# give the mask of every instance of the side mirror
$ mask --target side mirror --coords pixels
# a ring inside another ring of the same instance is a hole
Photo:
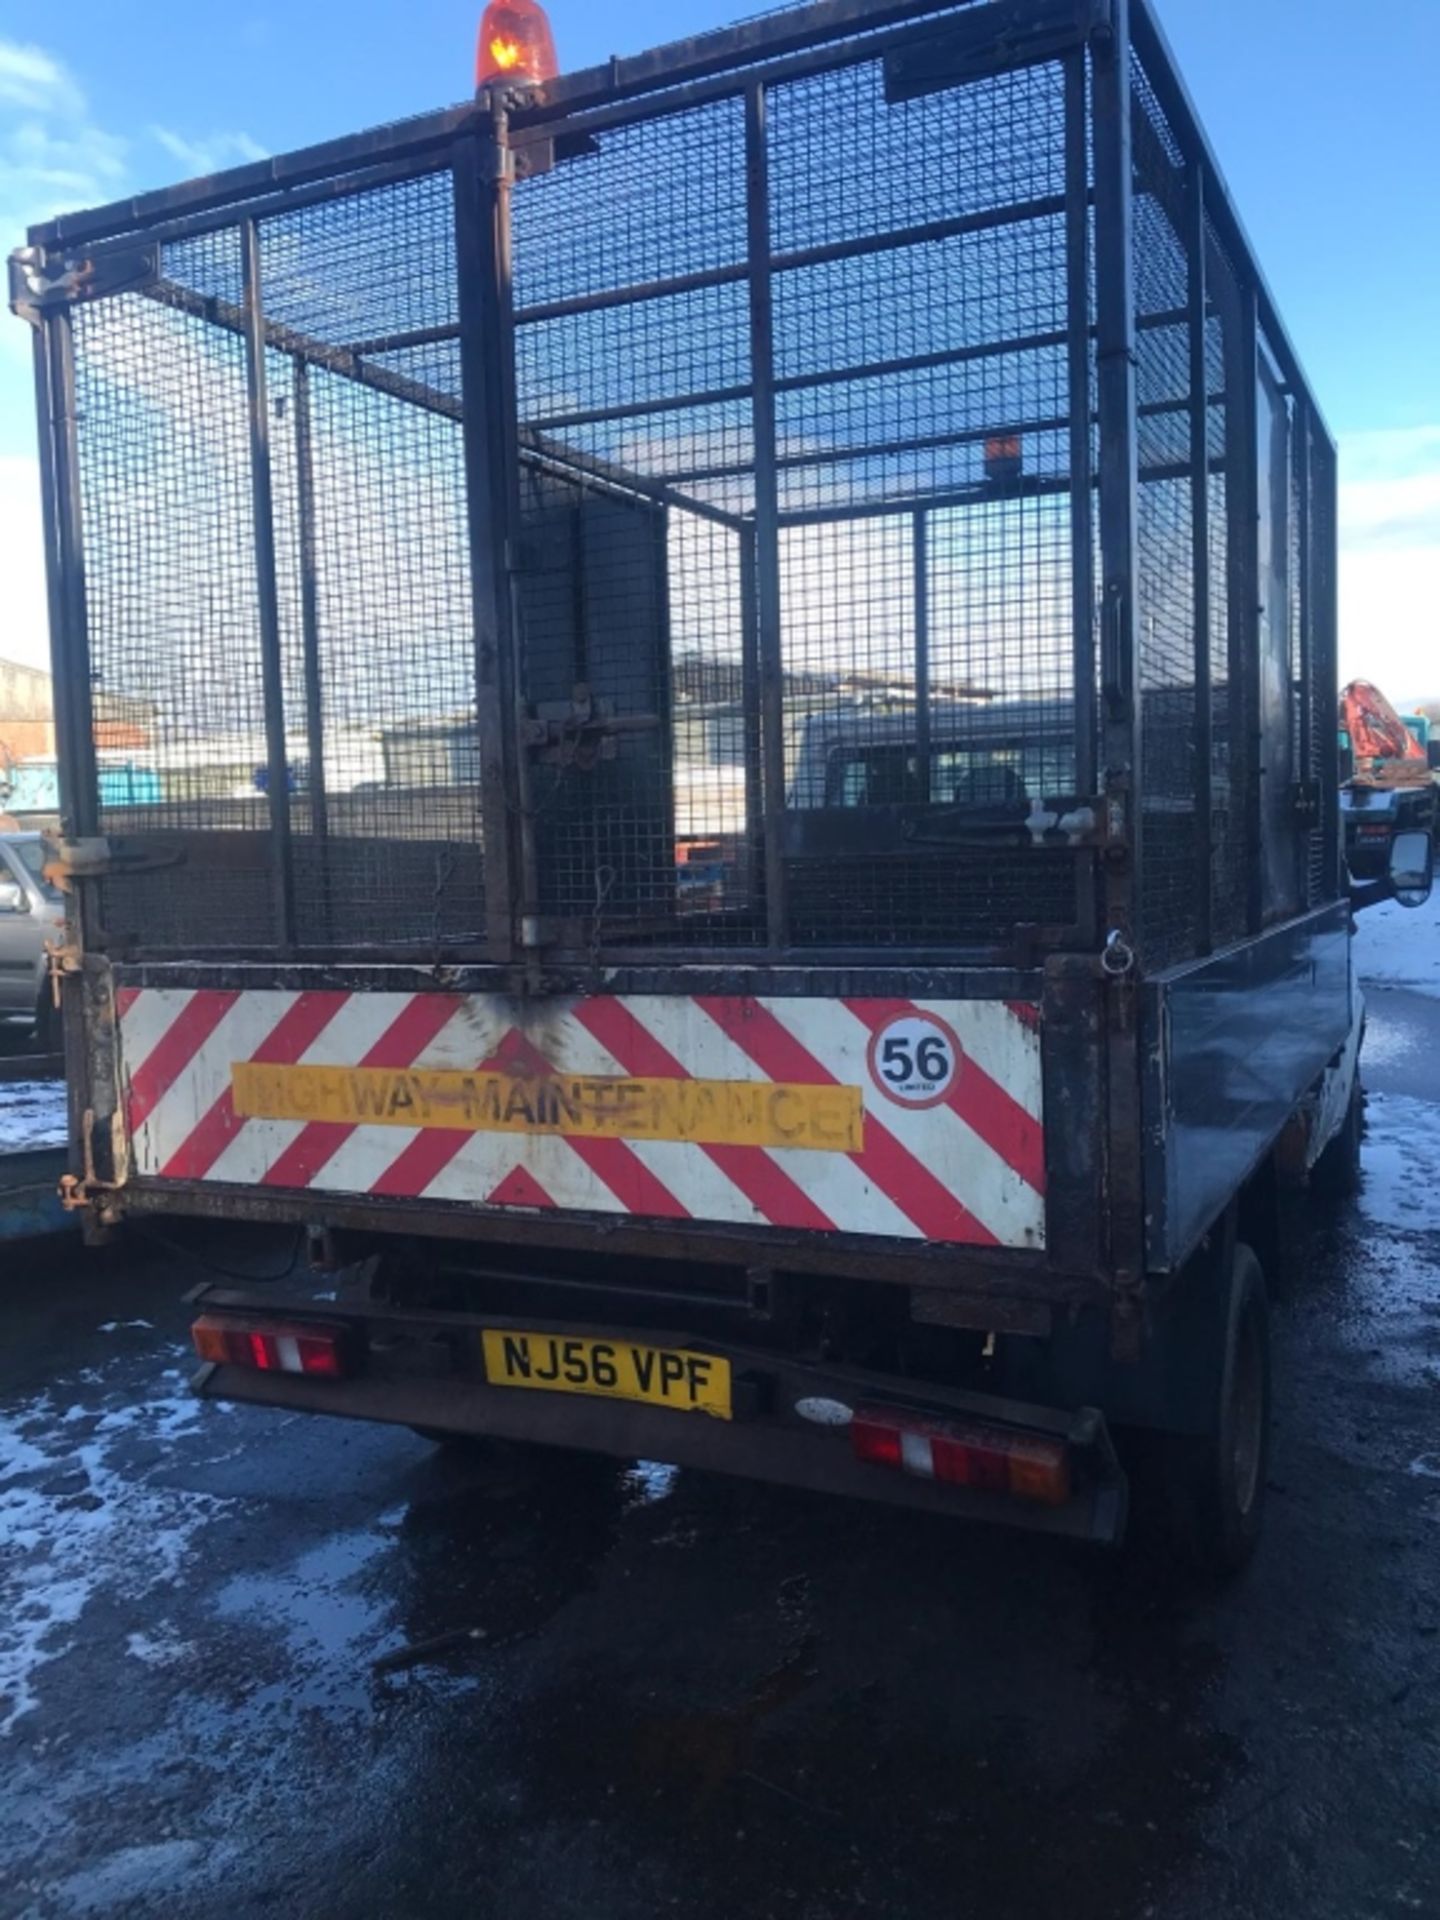
[[[1403,907],[1416,908],[1426,904],[1432,890],[1434,871],[1434,845],[1430,832],[1407,831],[1396,834],[1392,839],[1389,862],[1389,881],[1394,897]]]
[[[24,913],[29,911],[29,901],[18,881],[8,878],[0,878],[0,913]]]

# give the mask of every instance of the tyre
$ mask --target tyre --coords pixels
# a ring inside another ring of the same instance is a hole
[[[1213,1430],[1203,1438],[1177,1437],[1170,1442],[1169,1491],[1179,1546],[1197,1570],[1223,1575],[1237,1573],[1251,1558],[1260,1537],[1268,1475],[1271,1407],[1271,1376],[1268,1302],[1261,1266],[1249,1246],[1235,1245],[1221,1339],[1217,1357]]]
[[[1325,1147],[1311,1172],[1310,1179],[1311,1189],[1325,1198],[1340,1199],[1351,1197],[1359,1190],[1361,1182],[1361,1153],[1364,1124],[1364,1095],[1357,1072],[1344,1121],[1338,1133]]]

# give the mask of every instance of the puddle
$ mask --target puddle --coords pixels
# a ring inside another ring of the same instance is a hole
[[[284,1676],[250,1695],[247,1705],[260,1708],[280,1699],[289,1704],[363,1705],[370,1699],[370,1663],[390,1638],[390,1608],[377,1598],[377,1562],[393,1547],[393,1535],[368,1529],[331,1537],[308,1551],[282,1572],[240,1575],[230,1580],[217,1595],[216,1610],[221,1617],[260,1626],[268,1639],[283,1638],[287,1658]]]

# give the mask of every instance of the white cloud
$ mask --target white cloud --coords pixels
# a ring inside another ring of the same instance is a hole
[[[198,139],[187,138],[164,126],[152,125],[149,130],[150,136],[179,166],[187,177],[208,176],[232,167],[269,158],[267,150],[245,132],[220,132]]]
[[[1340,449],[1340,658],[1342,681],[1359,675],[1375,681],[1399,704],[1440,694],[1440,425],[1419,425],[1414,428],[1344,436]]]
[[[247,132],[226,130],[192,136],[158,124],[148,128],[151,156],[97,123],[80,82],[59,59],[39,46],[0,39],[0,238],[3,252],[22,239],[25,228],[59,214],[117,199],[139,185],[160,184],[165,178],[201,176],[268,157],[266,149]]]
[[[61,63],[42,49],[34,45],[0,41],[0,103],[43,114],[64,113],[73,117],[84,113],[84,100],[73,80]]]
[[[129,183],[128,144],[101,126],[92,114],[83,89],[63,63],[38,46],[0,39],[0,255],[23,242],[26,228],[61,212],[108,201],[124,193]],[[29,329],[0,312],[0,578],[5,582],[0,604],[0,655],[41,667],[49,662],[38,465],[28,448],[33,445],[32,361]]]
[[[22,240],[24,229],[55,214],[117,197],[126,186],[128,144],[94,121],[83,89],[60,61],[36,46],[0,40],[0,224],[5,250]]]

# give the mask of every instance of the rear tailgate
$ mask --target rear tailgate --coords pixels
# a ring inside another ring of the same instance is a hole
[[[149,1181],[463,1203],[495,1209],[633,1216],[1039,1250],[1045,1239],[1040,1031],[1035,1006],[1003,1000],[651,995],[516,997],[495,993],[294,991],[157,988],[119,990],[122,1092],[135,1174]]]

